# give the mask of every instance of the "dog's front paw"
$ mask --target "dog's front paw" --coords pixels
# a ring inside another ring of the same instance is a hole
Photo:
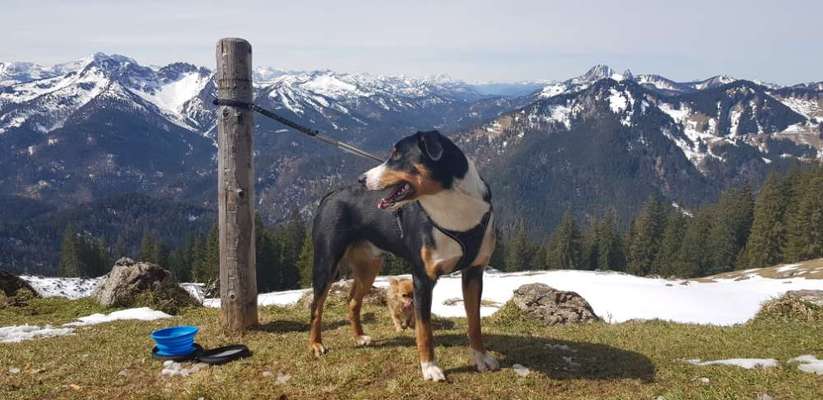
[[[472,358],[474,363],[476,367],[479,372],[495,371],[499,369],[499,364],[497,360],[491,356],[486,352],[482,352],[472,349],[471,348]]]
[[[371,337],[367,335],[360,335],[355,337],[355,341],[357,345],[358,346],[367,346],[371,344]]]
[[[442,369],[434,362],[421,362],[421,368],[424,380],[439,381],[445,381],[445,375]]]
[[[328,350],[322,343],[316,342],[315,343],[311,343],[310,346],[313,352],[316,357],[319,357],[327,353],[329,351]]]

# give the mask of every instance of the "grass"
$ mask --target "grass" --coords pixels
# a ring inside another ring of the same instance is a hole
[[[515,318],[486,319],[484,329],[488,347],[501,363],[503,370],[479,375],[468,363],[464,319],[436,320],[435,344],[439,362],[448,374],[449,383],[434,383],[422,381],[412,332],[394,333],[384,307],[369,306],[364,309],[366,330],[375,341],[370,348],[355,348],[341,307],[333,307],[327,311],[324,338],[332,352],[317,360],[307,351],[307,311],[302,308],[261,307],[260,312],[261,328],[238,338],[220,334],[217,309],[189,308],[173,319],[150,322],[122,321],[80,328],[76,335],[0,345],[0,398],[5,399],[252,399],[275,398],[304,399],[316,398],[349,399],[478,399],[485,398],[534,399],[658,399],[751,399],[764,392],[777,399],[818,399],[823,390],[823,377],[800,372],[785,360],[805,353],[823,358],[823,325],[820,321],[790,322],[767,319],[733,327],[702,326],[654,321],[614,324],[596,323],[563,327],[543,327]],[[250,358],[206,369],[187,377],[160,378],[161,362],[151,359],[149,332],[173,324],[196,324],[202,329],[197,341],[208,348],[236,342],[246,343],[254,353]],[[22,308],[10,307],[0,310],[0,326],[28,323],[61,323],[78,316],[103,311],[88,300],[37,299]],[[689,358],[716,359],[737,357],[775,358],[781,361],[781,367],[749,370],[726,366],[697,367],[681,361]],[[510,368],[516,362],[533,370],[528,377],[518,377]],[[279,371],[292,377],[282,385],[275,382]],[[20,372],[12,375],[8,368],[20,368]],[[563,359],[570,356],[575,366]],[[557,347],[566,344],[572,351]]]
[[[787,294],[779,298],[770,300],[763,304],[760,310],[754,318],[757,321],[767,320],[786,321],[823,321],[823,307],[793,295]]]
[[[726,279],[743,280],[748,279],[752,275],[757,275],[765,278],[780,279],[796,277],[808,279],[823,279],[823,258],[819,258],[800,262],[788,264],[781,264],[770,267],[745,270],[732,271],[706,277],[694,279],[700,282],[713,282],[719,279]],[[792,268],[783,268],[788,266]]]

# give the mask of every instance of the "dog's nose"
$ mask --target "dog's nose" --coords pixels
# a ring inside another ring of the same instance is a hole
[[[366,181],[366,176],[365,174],[361,174],[358,178],[358,182],[363,185],[365,185]]]

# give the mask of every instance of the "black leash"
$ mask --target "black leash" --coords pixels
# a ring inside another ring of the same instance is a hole
[[[382,163],[383,159],[374,155],[349,144],[339,141],[327,136],[323,135],[320,131],[306,127],[276,114],[253,103],[248,103],[240,101],[228,99],[219,99],[215,98],[212,103],[218,106],[227,106],[241,108],[254,111],[318,140],[335,146],[342,150],[361,157],[371,159]]]

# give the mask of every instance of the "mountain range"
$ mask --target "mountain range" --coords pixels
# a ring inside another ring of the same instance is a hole
[[[636,75],[599,65],[579,76],[555,82],[469,83],[441,76],[428,78],[258,68],[254,72],[256,102],[286,117],[379,154],[385,154],[392,142],[417,130],[438,129],[452,136],[477,162],[493,189],[503,224],[526,216],[535,233],[548,231],[568,207],[582,218],[614,209],[626,220],[650,193],[658,193],[688,209],[714,199],[725,187],[747,183],[757,186],[768,173],[823,158],[823,82],[783,86],[719,75],[701,81],[679,82],[657,75]],[[125,56],[98,53],[81,60],[50,66],[27,63],[0,63],[0,185],[4,188],[0,201],[7,208],[0,215],[0,263],[21,259],[7,243],[26,241],[26,222],[72,209],[94,207],[124,193],[140,193],[168,201],[188,203],[201,209],[214,208],[216,156],[213,73],[206,68],[184,63],[147,67]],[[349,181],[370,164],[315,142],[261,117],[255,119],[255,170],[258,211],[267,223],[279,223],[294,211],[309,215],[321,195],[331,188]],[[31,262],[47,264],[55,260],[51,252]]]

